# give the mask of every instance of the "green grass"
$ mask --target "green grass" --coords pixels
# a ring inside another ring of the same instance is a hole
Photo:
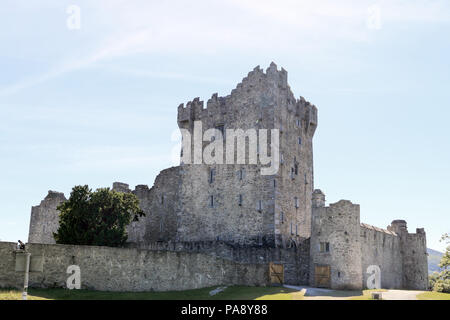
[[[28,300],[256,300],[298,300],[303,298],[303,293],[298,291],[282,287],[255,287],[233,286],[213,296],[208,295],[210,291],[217,287],[180,291],[158,292],[111,292],[83,290],[53,289],[29,289],[28,296]],[[22,293],[17,290],[0,290],[0,300],[22,300]]]
[[[448,293],[443,293],[431,291],[426,292],[422,293],[416,296],[420,300],[450,300],[450,294]]]

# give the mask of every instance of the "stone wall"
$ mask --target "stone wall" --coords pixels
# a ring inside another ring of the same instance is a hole
[[[128,184],[114,181],[112,190],[119,192],[132,193],[136,195],[139,200],[140,207],[146,213],[145,217],[141,217],[138,222],[133,222],[127,227],[128,237],[128,242],[137,243],[142,243],[156,241],[166,241],[175,240],[177,228],[177,213],[179,209],[180,202],[178,193],[180,189],[180,167],[171,167],[160,172],[156,178],[153,187],[149,189],[147,185],[140,185],[136,186],[135,190],[131,190]],[[59,226],[59,211],[56,209],[58,205],[67,200],[63,193],[49,191],[47,197],[42,201],[40,205],[32,207],[28,243],[54,244],[53,232],[56,232]]]
[[[251,264],[267,264],[271,262],[284,265],[285,274],[284,275],[285,283],[295,285],[304,284],[308,284],[309,280],[309,274],[310,244],[309,239],[302,239],[302,240],[288,248],[265,246],[234,245],[227,242],[219,241],[176,242],[162,242],[160,241],[151,243],[139,244],[138,248],[147,250],[201,253],[240,263]],[[129,244],[130,247],[135,245]]]
[[[347,288],[360,289],[367,288],[367,279],[371,275],[367,273],[367,268],[372,265],[379,266],[381,273],[381,287],[388,289],[397,288],[426,290],[428,281],[426,246],[426,236],[423,229],[418,229],[416,234],[408,233],[406,220],[394,220],[386,230],[360,222],[360,216],[359,205],[354,205],[350,201],[342,200],[326,208],[325,203],[325,195],[319,190],[315,190],[313,194],[313,218],[312,222],[310,282],[313,286],[315,279],[315,265],[327,265],[331,267],[331,288]],[[329,244],[329,252],[320,252],[320,242]]]
[[[319,202],[315,201],[313,205],[311,247],[310,252],[311,256],[310,273],[310,277],[311,285],[315,286],[315,270],[316,266],[330,266],[331,271],[330,278],[330,287],[334,289],[361,289],[362,283],[361,251],[360,234],[360,224],[359,205],[350,203],[350,201],[342,200],[327,207],[318,205],[324,205],[324,200]]]
[[[396,233],[365,224],[361,224],[361,248],[363,283],[363,287],[367,288],[367,279],[371,275],[367,273],[367,268],[371,265],[376,265],[380,267],[381,273],[381,287],[387,289],[404,287],[402,278],[403,274],[403,262],[401,250],[401,244],[400,239]]]
[[[33,243],[43,243],[54,244],[55,242],[53,237],[53,233],[56,232],[59,226],[59,212],[56,207],[67,200],[62,192],[49,191],[45,199],[41,201],[40,205],[32,207],[30,221],[28,242]]]
[[[132,193],[138,197],[141,209],[145,212],[146,216],[141,218],[136,222],[132,222],[128,228],[128,242],[140,243],[144,243],[156,241],[172,241],[176,239],[177,225],[177,214],[180,204],[179,196],[180,184],[180,167],[173,167],[161,171],[155,180],[153,187],[149,189],[147,185],[138,185]]]
[[[407,222],[403,220],[394,220],[388,228],[388,230],[395,232],[399,236],[401,245],[401,251],[403,267],[403,287],[407,289],[424,290],[428,289],[428,262],[426,240],[426,234],[423,228],[416,229],[416,233],[409,233],[407,227]]]
[[[214,256],[196,252],[145,250],[133,248],[116,248],[88,246],[30,244],[26,247],[33,257],[43,257],[43,272],[30,272],[29,286],[42,288],[57,287],[66,287],[66,281],[69,275],[66,273],[67,267],[74,264],[79,266],[81,270],[82,289],[113,291],[152,291],[185,290],[220,285],[235,285],[260,286],[268,284],[268,265],[264,263],[241,263],[219,258]],[[15,287],[20,288],[23,284],[23,272],[15,272],[15,243],[0,242],[0,287]]]

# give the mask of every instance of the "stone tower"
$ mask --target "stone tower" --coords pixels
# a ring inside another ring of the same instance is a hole
[[[414,290],[426,290],[428,287],[428,262],[427,255],[426,234],[423,228],[417,228],[415,233],[409,233],[407,227],[407,222],[404,220],[394,220],[387,229],[397,234],[399,238],[402,261],[403,277],[403,288]]]
[[[178,124],[180,129],[187,130],[195,140],[195,124],[201,123],[201,134],[208,129],[215,128],[223,133],[222,139],[225,147],[234,137],[228,136],[228,130],[271,129],[279,129],[279,169],[275,175],[261,175],[262,165],[245,163],[221,164],[181,164],[181,182],[180,199],[182,203],[178,216],[177,241],[220,240],[250,244],[284,245],[310,236],[311,206],[311,198],[313,187],[313,161],[312,140],[317,124],[317,109],[301,97],[296,100],[287,82],[287,72],[283,69],[279,70],[273,62],[265,72],[257,66],[227,97],[219,97],[216,93],[207,101],[206,108],[199,98],[178,107]],[[188,152],[190,145],[191,159],[194,159],[194,140],[183,152]],[[251,150],[252,144],[248,143],[247,150]]]

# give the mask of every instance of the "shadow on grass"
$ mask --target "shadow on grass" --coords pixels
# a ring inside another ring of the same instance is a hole
[[[44,289],[30,288],[28,294],[30,300],[37,299],[62,300],[252,300],[256,299],[271,300],[269,299],[284,300],[301,299],[302,296],[295,290],[282,287],[255,287],[235,286],[229,287],[223,291],[213,296],[209,296],[209,292],[218,286],[193,290],[158,292],[115,292],[103,291],[81,290],[71,290],[58,288],[52,289]],[[21,299],[21,292],[18,290],[0,290],[0,299]]]

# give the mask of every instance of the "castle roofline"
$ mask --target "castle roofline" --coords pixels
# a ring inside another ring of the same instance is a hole
[[[244,89],[246,90],[253,87],[261,80],[265,80],[277,85],[282,88],[290,91],[290,87],[287,82],[287,72],[284,68],[278,69],[277,65],[273,62],[271,63],[265,72],[259,65],[249,72],[247,76],[243,78],[231,92],[229,95],[219,97],[217,93],[212,94],[211,98],[207,101],[207,105],[213,102],[216,102],[221,99],[230,99],[238,92]],[[182,103],[178,106],[179,110],[180,110],[196,106],[203,110],[205,109],[203,100],[196,96],[193,100],[187,102],[186,104]],[[317,109],[315,105],[312,104],[302,96],[297,99],[295,99],[291,91],[291,94],[298,104],[299,103]]]
[[[363,223],[360,223],[361,227],[368,229],[373,230],[384,233],[389,234],[395,236],[399,236],[395,232],[384,229],[371,225]]]

